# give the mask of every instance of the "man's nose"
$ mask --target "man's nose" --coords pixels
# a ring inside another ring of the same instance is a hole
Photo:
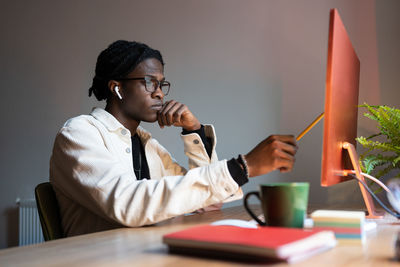
[[[161,89],[161,88],[159,85],[153,93],[153,97],[156,97],[160,99],[163,99],[165,95]]]

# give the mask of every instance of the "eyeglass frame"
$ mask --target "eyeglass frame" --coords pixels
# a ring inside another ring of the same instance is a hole
[[[171,84],[169,81],[164,80],[160,81],[155,78],[154,76],[146,75],[143,77],[124,78],[114,79],[117,81],[123,81],[140,80],[144,80],[145,82],[145,87],[146,91],[150,93],[154,93],[159,87],[165,96],[168,95],[170,90]],[[147,88],[147,84],[148,82],[152,82],[154,79],[157,83],[157,85],[153,91],[151,91]],[[168,84],[168,88],[167,92],[165,92],[163,91],[161,86],[165,84],[163,83],[167,83]]]

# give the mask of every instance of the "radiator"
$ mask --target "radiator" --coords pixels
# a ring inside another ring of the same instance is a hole
[[[19,246],[21,246],[33,244],[40,243],[44,242],[43,234],[37,209],[35,199],[17,199],[17,203],[19,206]]]

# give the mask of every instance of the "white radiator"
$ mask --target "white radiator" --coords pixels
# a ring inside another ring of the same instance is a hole
[[[19,206],[19,246],[34,244],[44,242],[43,234],[37,209],[35,199],[17,199],[17,203]]]

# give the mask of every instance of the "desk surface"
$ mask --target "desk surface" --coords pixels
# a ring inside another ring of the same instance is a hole
[[[153,226],[137,228],[124,228],[52,241],[34,245],[0,250],[0,266],[7,266],[140,266],[188,266],[192,267],[209,265],[216,266],[238,266],[244,264],[225,260],[200,258],[168,254],[167,247],[162,244],[162,235],[202,223],[207,223],[226,218],[250,219],[242,207],[234,207],[216,211],[186,216],[181,216]],[[381,220],[377,220],[378,228],[367,233],[367,242],[363,245],[339,245],[332,249],[290,266],[400,266],[399,262],[393,260],[394,253],[393,244],[395,234],[400,231],[400,223],[391,218],[391,216]],[[281,263],[273,266],[284,266],[287,264]]]

